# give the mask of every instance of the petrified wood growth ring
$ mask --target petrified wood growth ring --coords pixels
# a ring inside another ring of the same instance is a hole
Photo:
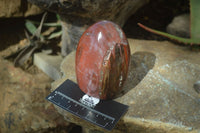
[[[76,55],[76,72],[77,80],[78,84],[82,91],[91,96],[102,99],[113,99],[118,94],[122,91],[122,88],[127,76],[130,57],[130,50],[128,42],[124,33],[120,27],[116,24],[112,22],[108,21],[101,21],[96,23],[90,27],[85,31],[81,37],[77,48]]]

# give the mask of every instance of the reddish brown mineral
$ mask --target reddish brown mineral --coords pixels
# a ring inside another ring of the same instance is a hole
[[[82,91],[91,96],[102,99],[111,99],[113,98],[122,91],[122,87],[127,76],[130,57],[130,50],[128,42],[124,33],[120,27],[112,22],[108,21],[101,21],[96,23],[90,27],[85,31],[81,37],[77,48],[76,55],[76,71],[77,81],[79,86]]]

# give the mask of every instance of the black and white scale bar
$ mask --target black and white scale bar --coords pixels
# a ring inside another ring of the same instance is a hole
[[[127,111],[128,107],[127,105],[124,105],[115,101],[109,100],[100,100],[100,102],[94,107],[90,107],[80,102],[80,100],[85,94],[80,89],[77,84],[71,81],[71,80],[67,80],[64,82],[59,87],[46,97],[46,99],[65,110],[77,116],[94,124],[108,130],[112,130],[112,129],[116,124],[122,115]]]

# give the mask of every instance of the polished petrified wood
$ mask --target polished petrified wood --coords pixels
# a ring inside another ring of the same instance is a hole
[[[77,80],[78,84],[82,91],[91,96],[96,97],[102,99],[111,99],[116,97],[122,90],[122,88],[127,76],[130,57],[130,50],[128,42],[124,33],[120,27],[114,23],[109,21],[101,21],[96,23],[90,27],[85,31],[80,39],[77,49],[76,54],[76,72]]]

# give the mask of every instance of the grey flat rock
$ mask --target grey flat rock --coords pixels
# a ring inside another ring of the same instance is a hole
[[[171,23],[167,26],[166,31],[171,34],[174,35],[182,37],[190,38],[190,15],[188,14],[183,14],[175,17],[174,18]]]
[[[121,119],[116,126],[111,132],[113,133],[124,132],[128,133],[139,132],[152,132],[156,133],[165,132],[200,132],[200,98],[198,94],[194,89],[193,86],[200,78],[200,60],[199,62],[200,53],[192,51],[187,47],[182,46],[177,46],[167,41],[160,42],[156,41],[148,41],[129,39],[129,42],[131,50],[131,64],[129,70],[129,75],[124,87],[124,95],[114,100],[129,106],[129,110]],[[62,62],[61,69],[64,75],[61,79],[55,81],[52,85],[53,90],[61,84],[65,79],[70,79],[76,82],[75,69],[75,52],[71,52]],[[91,133],[96,132],[101,133],[106,131],[69,113],[58,107],[57,110],[64,116],[66,120],[82,126],[85,130],[85,132]]]
[[[60,71],[60,65],[62,61],[62,57],[59,55],[49,55],[45,53],[41,53],[43,52],[34,54],[34,65],[35,65],[39,68],[50,77],[55,80],[61,78],[61,74],[62,75]]]

